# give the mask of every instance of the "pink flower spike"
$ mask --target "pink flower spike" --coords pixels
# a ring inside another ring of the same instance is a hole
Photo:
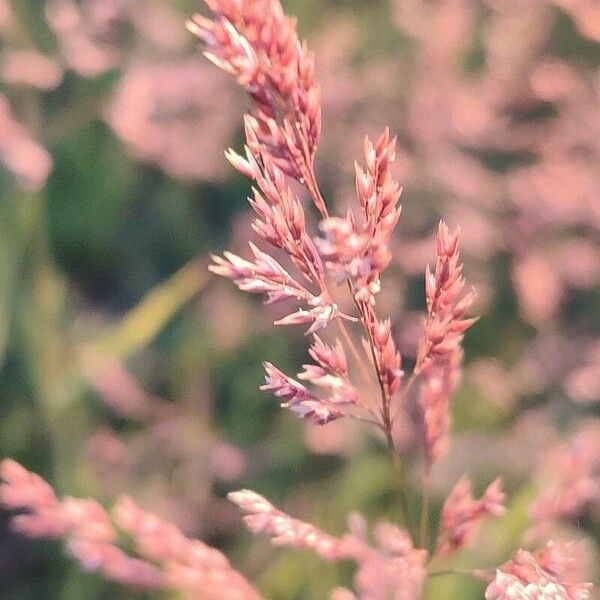
[[[272,257],[258,249],[254,244],[250,243],[250,247],[255,257],[254,263],[229,252],[224,252],[224,257],[212,256],[213,263],[208,267],[210,271],[218,275],[232,279],[239,289],[254,293],[263,293],[267,295],[269,304],[275,302],[291,298],[302,300],[308,302],[314,302],[315,298],[308,290],[299,283]]]
[[[505,512],[504,502],[505,496],[501,489],[501,481],[497,479],[489,485],[483,496],[480,500],[473,500],[470,480],[464,475],[452,490],[443,506],[441,520],[441,529],[438,541],[437,550],[438,555],[447,555],[468,545],[474,536],[481,521],[487,516],[502,516]]]
[[[39,509],[52,507],[56,505],[57,499],[50,485],[37,475],[28,471],[18,463],[10,459],[5,459],[0,464],[0,478],[2,482],[0,486],[0,501],[5,507],[13,510],[18,509],[26,509],[34,511]]]
[[[348,375],[347,360],[341,343],[338,339],[335,347],[326,345],[315,333],[314,342],[309,351],[310,355],[317,361],[318,365],[303,364],[303,371],[298,374],[298,378],[309,382],[327,391],[328,395],[328,402],[340,407],[347,405],[361,406],[363,404],[360,400],[359,393],[350,380]]]
[[[344,375],[348,375],[348,364],[344,349],[340,340],[336,340],[335,346],[330,346],[326,344],[315,334],[313,337],[314,341],[313,345],[309,348],[309,353],[313,359],[319,363],[324,368],[334,373]]]
[[[184,591],[186,598],[202,597],[208,600],[237,599],[260,600],[259,596],[242,575],[235,571],[222,553],[199,540],[186,538],[181,531],[172,524],[164,521],[158,516],[139,507],[131,498],[123,497],[115,505],[114,512],[115,520],[135,541],[138,553],[147,560],[160,565],[166,582],[165,587]],[[228,589],[223,591],[223,584]]]
[[[225,153],[226,158],[235,169],[250,179],[255,179],[259,176],[260,171],[255,159],[251,154],[248,148],[246,150],[247,157],[245,158],[235,152],[233,149],[229,148]]]
[[[437,240],[437,260],[434,274],[427,266],[425,280],[425,287],[428,311],[423,338],[420,344],[415,373],[425,372],[432,366],[432,362],[437,362],[445,356],[453,352],[462,342],[462,335],[477,319],[462,320],[462,318],[477,297],[474,290],[460,298],[464,285],[462,274],[462,266],[459,262],[458,248],[459,230],[451,234],[446,224],[442,221],[439,225]]]
[[[272,363],[265,362],[264,366],[266,373],[266,383],[259,389],[273,392],[276,397],[286,400],[281,406],[285,408],[289,408],[301,418],[311,420],[314,424],[323,425],[342,416],[341,411],[330,401],[321,399],[309,392],[307,388],[275,367]]]
[[[389,319],[382,321],[378,320],[372,305],[366,303],[363,305],[364,315],[364,322],[366,327],[373,342],[373,350],[375,354],[376,363],[380,378],[385,390],[388,402],[399,388],[404,374],[402,370],[402,358],[393,339],[391,329],[391,323]]]
[[[321,92],[315,80],[314,56],[298,38],[295,20],[286,16],[278,0],[266,0],[262,2],[230,2],[208,0],[207,4],[214,14],[211,19],[197,14],[187,25],[188,30],[199,38],[205,45],[204,55],[218,67],[235,77],[251,97],[255,105],[252,117],[246,123],[247,143],[253,155],[262,166],[277,164],[282,171],[311,188],[314,157],[320,136],[321,122]],[[328,212],[318,192],[312,186],[311,194],[316,205],[323,216]],[[257,173],[251,173],[252,178],[258,181]]]
[[[71,555],[77,560],[84,570],[99,572],[108,579],[140,589],[156,590],[166,586],[164,574],[156,567],[145,561],[131,557],[114,545],[75,539],[68,543],[68,549]]]
[[[350,526],[350,532],[341,538],[334,537],[307,523],[294,518],[279,510],[261,496],[249,490],[243,490],[229,494],[228,498],[247,513],[243,520],[254,534],[265,534],[271,536],[273,544],[312,549],[327,561],[353,560],[358,566],[355,583],[358,595],[354,596],[349,590],[338,590],[333,597],[338,598],[384,599],[413,600],[419,597],[425,574],[427,552],[415,549],[411,539],[405,532],[390,524],[382,523],[377,526],[375,536],[378,542],[378,548],[370,547],[366,540],[366,521],[359,515],[355,515]]]
[[[263,497],[250,490],[243,490],[228,494],[229,500],[236,504],[247,514],[244,518],[245,523],[254,534],[266,534],[272,536],[272,542],[277,545],[284,545],[299,548],[310,548],[329,561],[339,560],[349,554],[344,541],[329,535],[309,524],[291,517],[274,507]]]
[[[0,162],[8,168],[15,176],[20,186],[27,190],[37,190],[43,186],[52,170],[53,162],[51,157],[47,150],[39,144],[21,124],[13,117],[8,100],[4,95],[0,94]]]
[[[422,376],[419,399],[422,411],[425,446],[429,469],[434,462],[446,454],[449,443],[448,436],[450,421],[450,400],[461,380],[462,372],[461,366],[463,355],[461,346],[465,331],[478,320],[463,318],[477,296],[473,290],[461,297],[464,286],[462,266],[459,261],[459,229],[452,233],[443,221],[439,223],[436,247],[437,257],[434,273],[427,265],[425,276],[425,291],[427,306],[427,314],[413,374]]]
[[[367,166],[366,172],[355,162],[356,188],[360,206],[362,210],[362,224],[349,210],[345,218],[331,217],[324,219],[319,226],[326,237],[317,241],[321,253],[338,281],[349,280],[352,284],[356,300],[360,302],[374,303],[376,294],[380,291],[380,275],[391,262],[391,253],[389,249],[389,240],[401,214],[401,207],[398,203],[401,193],[401,188],[391,175],[391,164],[395,158],[395,139],[390,140],[389,132],[386,128],[375,147],[367,137],[365,143],[365,159]]]
[[[274,322],[275,325],[292,325],[312,323],[304,335],[309,335],[328,326],[332,319],[336,318],[339,314],[337,305],[320,304],[309,310],[301,309]],[[310,304],[315,304],[312,300]]]

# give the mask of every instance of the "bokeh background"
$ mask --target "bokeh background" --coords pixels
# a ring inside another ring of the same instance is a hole
[[[204,61],[183,23],[200,6],[190,0],[0,0],[0,451],[47,478],[61,494],[97,498],[108,507],[124,492],[191,534],[218,546],[274,600],[325,598],[329,589],[352,578],[350,567],[325,565],[308,553],[273,548],[243,532],[238,513],[223,497],[231,489],[251,487],[292,513],[338,535],[344,531],[346,514],[361,510],[372,523],[377,517],[400,521],[388,457],[381,443],[362,429],[341,421],[320,429],[303,425],[259,389],[266,358],[292,373],[307,356],[302,331],[271,327],[277,312],[206,272],[210,254],[226,247],[242,254],[252,235],[246,200],[250,185],[227,165],[222,150],[242,145],[241,117],[249,103],[231,80]],[[433,234],[439,217],[461,227],[467,278],[478,290],[480,322],[467,334],[465,378],[453,405],[453,447],[434,473],[435,509],[462,473],[469,472],[478,491],[500,474],[510,495],[508,517],[485,526],[472,550],[462,553],[452,565],[486,567],[501,563],[515,546],[535,547],[542,539],[579,539],[590,566],[586,576],[593,579],[600,533],[600,100],[600,8],[595,0],[285,0],[285,9],[299,17],[299,29],[314,49],[324,94],[324,129],[317,167],[328,201],[342,211],[353,199],[353,159],[361,157],[363,136],[389,127],[400,139],[396,174],[404,187],[403,214],[395,241],[395,260],[385,277],[380,306],[393,317],[395,335],[408,366],[415,354],[424,303],[422,278],[425,264],[433,258]],[[160,597],[123,589],[79,571],[56,543],[25,540],[10,533],[6,514],[0,516],[0,597],[9,600],[134,599]],[[561,519],[538,508],[540,490],[567,484],[575,472],[597,491]],[[426,598],[482,598],[482,584],[441,577],[426,588]],[[408,423],[398,442],[410,450],[415,441]]]

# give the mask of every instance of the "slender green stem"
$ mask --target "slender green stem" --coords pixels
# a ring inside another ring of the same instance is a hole
[[[394,466],[396,470],[398,478],[398,491],[400,503],[405,519],[405,525],[414,541],[416,538],[416,534],[411,516],[407,480],[403,464],[395,449],[391,436],[388,436],[388,444],[393,457]]]
[[[463,569],[448,569],[446,570],[436,571],[428,573],[427,577],[432,578],[453,575],[469,576],[476,578],[476,577],[472,571]]]
[[[427,548],[429,543],[428,537],[429,521],[430,507],[431,485],[429,472],[427,473],[424,480],[423,489],[423,494],[421,508],[421,512],[419,532],[419,542],[421,548]]]
[[[472,578],[476,580],[483,581],[489,580],[493,575],[488,569],[463,569],[457,568],[455,569],[449,569],[437,571],[434,571],[427,573],[427,577],[432,578],[454,575],[463,576]]]
[[[341,317],[338,317],[336,320],[339,328],[358,366],[365,383],[370,384],[372,379],[351,337]]]
[[[405,385],[403,387],[398,397],[398,402],[397,400],[395,411],[393,416],[395,417],[398,413],[401,408],[404,404],[409,392],[412,388],[418,377],[418,373],[413,371]]]
[[[398,454],[396,449],[392,431],[392,422],[390,412],[390,400],[389,395],[382,377],[381,370],[375,349],[375,344],[370,331],[365,322],[365,311],[361,303],[357,301],[354,292],[351,282],[348,282],[349,290],[361,317],[368,339],[370,352],[380,389],[381,397],[381,417],[383,421],[383,430],[385,434],[387,442],[398,476],[398,488],[400,504],[405,517],[405,523],[407,528],[414,540],[416,540],[415,532],[411,515],[407,482],[403,464]]]

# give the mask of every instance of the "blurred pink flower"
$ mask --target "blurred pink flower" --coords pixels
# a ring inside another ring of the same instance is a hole
[[[81,0],[81,15],[89,30],[95,37],[109,40],[114,37],[114,31],[119,25],[124,23],[132,26],[138,34],[153,45],[161,49],[171,51],[180,50],[187,45],[188,37],[181,26],[182,18],[170,5],[159,0]]]
[[[560,546],[551,542],[535,556],[524,550],[519,550],[515,552],[510,560],[497,570],[495,579],[488,585],[485,596],[486,600],[509,600],[519,598],[527,598],[543,600],[587,600],[590,596],[591,583],[576,583],[569,580],[568,562],[572,559],[569,546]]]
[[[584,355],[585,362],[583,366],[577,368],[570,373],[565,384],[565,388],[567,392],[573,400],[579,403],[583,403],[600,402],[600,342],[594,342]]]
[[[48,0],[44,5],[47,21],[59,41],[61,55],[66,65],[84,77],[95,77],[116,66],[118,62],[118,55],[114,48],[108,44],[94,39],[94,33],[89,24],[85,19],[80,6],[72,0]]]
[[[128,555],[118,545],[118,535],[107,512],[95,500],[82,500],[69,497],[58,501],[49,485],[38,476],[28,471],[14,461],[4,460],[0,465],[0,504],[6,508],[27,511],[12,518],[12,525],[19,531],[31,537],[64,538],[69,551],[85,570],[97,572],[106,578],[123,584],[145,589],[169,589],[181,592],[187,600],[259,600],[260,596],[241,575],[235,571],[222,553],[198,540],[188,539],[173,525],[140,508],[129,497],[122,497],[114,507],[114,519],[120,529],[130,535],[141,558]]]
[[[36,142],[22,125],[13,119],[7,99],[0,93],[0,160],[17,178],[20,184],[26,189],[35,190],[40,188],[45,182],[52,168],[52,159],[46,150]]]
[[[153,421],[160,417],[165,417],[174,413],[174,407],[157,397],[151,395],[144,391],[139,384],[125,368],[119,360],[108,355],[103,355],[89,346],[82,351],[82,361],[84,370],[90,382],[105,403],[119,416],[143,422]]]
[[[68,551],[80,564],[83,570],[102,573],[106,578],[123,584],[141,589],[158,589],[164,586],[164,578],[157,568],[146,562],[135,558],[128,555],[119,548],[111,544],[95,542],[83,539],[73,539],[68,544]]]
[[[572,100],[575,95],[581,91],[582,84],[575,70],[566,63],[558,60],[548,60],[547,62],[543,62],[536,67],[531,76],[531,85],[534,92],[539,98],[550,102],[555,101],[563,101]]]
[[[549,456],[545,456],[543,464],[547,467],[542,471],[541,479],[544,484],[541,492],[531,507],[531,514],[537,522],[551,521],[561,519],[577,518],[586,508],[596,505],[600,506],[600,428],[597,423],[592,423],[587,426],[582,427],[580,432],[575,435],[572,441],[564,443],[560,448],[552,450]]]
[[[134,538],[138,551],[143,557],[162,566],[168,586],[177,589],[183,590],[188,598],[205,598],[209,600],[258,600],[260,597],[240,574],[235,571],[222,553],[198,540],[192,540],[185,537],[175,526],[140,508],[129,497],[124,497],[119,500],[114,509],[115,520],[121,528]]]
[[[511,373],[503,367],[499,360],[487,358],[483,358],[471,364],[468,373],[469,380],[477,386],[489,401],[506,410],[510,410],[515,404],[517,397],[517,392],[516,385]]]
[[[217,348],[226,351],[230,351],[241,346],[252,333],[254,322],[251,316],[250,309],[242,296],[233,292],[229,286],[212,286],[202,294],[201,303],[201,310],[211,334],[211,339]]]
[[[247,459],[243,452],[238,448],[232,444],[224,442],[218,442],[210,449],[208,459],[210,463],[212,473],[220,480],[229,482],[237,480],[246,472],[247,466]]]
[[[0,59],[0,77],[8,84],[20,86],[30,86],[45,91],[54,89],[61,83],[63,75],[62,69],[54,60],[33,50],[23,50],[5,52]]]
[[[176,63],[158,64],[134,62],[125,71],[112,102],[106,110],[106,120],[117,135],[123,139],[141,159],[155,164],[174,177],[190,180],[221,180],[227,163],[223,160],[221,148],[233,133],[233,113],[238,103],[230,88],[224,84],[222,76],[194,58]]]
[[[106,426],[97,430],[88,443],[88,455],[100,485],[105,493],[111,494],[128,492],[143,495],[148,506],[169,516],[170,520],[187,531],[205,531],[213,534],[231,530],[233,511],[229,504],[212,495],[212,484],[214,480],[229,481],[238,479],[246,471],[247,459],[240,449],[221,439],[210,425],[211,399],[205,384],[198,382],[198,388],[204,392],[194,394],[194,403],[186,401],[168,402],[145,391],[119,360],[87,347],[82,352],[83,369],[92,386],[109,409],[120,418],[142,423],[143,427],[127,428],[117,434]],[[175,468],[178,476],[171,476]]]
[[[515,264],[513,271],[513,279],[523,318],[533,324],[539,326],[551,321],[559,309],[563,295],[563,289],[554,266],[546,256],[539,254],[526,256]]]
[[[600,42],[600,8],[594,0],[554,0],[556,4],[566,10],[574,20],[581,33],[585,36],[596,42]]]
[[[29,472],[16,462],[7,459],[0,463],[0,502],[4,507],[14,510],[23,510],[27,512],[13,517],[13,528],[31,537],[65,537],[73,539],[84,539],[92,542],[105,543],[112,543],[116,536],[107,514],[95,500],[81,500],[69,497],[59,502],[48,484],[38,476]]]
[[[11,6],[9,0],[0,0],[0,33],[7,31],[11,23]]]

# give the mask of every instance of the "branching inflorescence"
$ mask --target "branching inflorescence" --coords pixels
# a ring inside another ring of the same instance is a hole
[[[392,174],[396,142],[387,129],[376,142],[364,139],[364,164],[354,163],[358,211],[348,209],[344,217],[332,216],[319,189],[314,166],[321,125],[320,91],[314,77],[314,57],[298,38],[294,21],[285,16],[279,3],[270,0],[230,2],[209,0],[214,18],[196,15],[187,27],[205,43],[205,55],[218,66],[235,76],[255,103],[245,120],[246,145],[244,157],[230,150],[225,154],[234,167],[255,182],[250,203],[256,214],[254,229],[261,238],[286,254],[299,273],[294,276],[274,258],[251,243],[252,259],[247,260],[228,252],[213,258],[212,272],[232,279],[241,290],[267,294],[267,303],[290,299],[300,304],[298,309],[274,323],[278,325],[306,324],[315,341],[309,352],[317,365],[305,365],[298,378],[312,385],[313,391],[267,362],[265,390],[272,390],[297,415],[321,425],[344,416],[369,421],[382,431],[397,461],[399,457],[394,442],[394,424],[413,385],[419,383],[426,457],[429,465],[444,454],[447,443],[450,397],[460,378],[462,336],[475,320],[464,317],[475,297],[474,291],[463,294],[464,282],[458,249],[459,231],[452,233],[444,222],[439,225],[435,271],[426,270],[425,285],[428,311],[416,364],[410,377],[402,371],[402,356],[393,339],[390,320],[378,316],[376,299],[381,287],[381,274],[391,261],[390,239],[401,214],[401,187]],[[316,236],[309,234],[303,204],[291,188],[289,178],[305,186],[321,218]],[[329,347],[315,333],[336,321],[342,336]],[[334,296],[349,292],[357,314],[343,314]],[[377,384],[360,388],[349,368],[348,351],[364,378]],[[347,325],[360,323],[362,344],[355,344]]]
[[[392,174],[396,142],[387,129],[375,143],[365,138],[363,166],[354,163],[358,211],[348,210],[343,217],[331,216],[318,185],[314,167],[321,126],[320,90],[315,80],[314,57],[298,38],[294,21],[285,16],[279,3],[268,0],[232,2],[209,0],[214,18],[196,15],[187,27],[205,43],[205,55],[221,68],[235,76],[253,100],[253,109],[245,118],[246,147],[244,157],[229,149],[225,155],[236,169],[254,181],[253,194],[249,201],[257,216],[252,227],[261,238],[287,255],[299,275],[290,274],[275,258],[251,244],[253,259],[247,260],[228,252],[213,259],[212,272],[232,279],[241,290],[266,294],[268,303],[292,299],[300,304],[298,309],[274,323],[278,325],[305,324],[316,339],[310,353],[318,365],[306,368],[298,377],[323,390],[320,396],[266,362],[267,386],[300,416],[321,424],[345,416],[371,421],[383,431],[394,454],[394,420],[414,382],[420,380],[427,456],[433,460],[443,454],[448,425],[448,400],[458,381],[462,356],[460,348],[463,333],[475,320],[463,318],[476,296],[472,292],[462,295],[464,284],[458,250],[458,231],[452,234],[443,222],[439,226],[435,271],[426,273],[427,317],[417,363],[410,378],[404,375],[400,353],[391,334],[391,323],[377,314],[376,298],[381,288],[381,275],[391,260],[389,241],[401,214],[401,187]],[[303,204],[290,187],[290,178],[305,187],[321,218],[318,235],[309,235]],[[345,351],[351,352],[358,368],[372,371],[379,392],[368,389],[359,393],[350,376]],[[328,326],[336,320],[342,336],[331,349],[314,334]],[[348,289],[356,310],[356,315],[343,314],[334,296]],[[361,355],[346,324],[360,322],[366,355]]]
[[[245,153],[225,152],[230,164],[254,182],[250,204],[256,215],[252,228],[261,239],[288,257],[289,268],[251,242],[251,257],[246,259],[229,252],[214,257],[210,270],[233,281],[242,290],[266,295],[268,304],[292,299],[295,309],[274,324],[305,326],[312,337],[309,353],[313,363],[304,365],[295,379],[265,361],[266,382],[262,389],[270,391],[298,416],[320,426],[341,418],[354,418],[373,426],[386,442],[398,469],[405,530],[384,522],[374,529],[375,546],[369,542],[364,521],[358,514],[350,519],[349,533],[339,539],[283,513],[255,492],[244,490],[228,495],[246,514],[245,521],[252,532],[269,534],[275,544],[311,549],[327,561],[353,560],[358,566],[353,590],[338,588],[331,597],[336,600],[417,600],[432,557],[444,557],[468,545],[484,517],[503,515],[505,498],[499,479],[490,484],[480,500],[473,499],[469,478],[459,480],[443,506],[437,544],[428,549],[428,484],[431,466],[447,452],[451,397],[460,382],[463,334],[477,320],[466,316],[477,295],[466,288],[459,255],[459,233],[440,221],[437,235],[435,267],[425,271],[426,318],[412,373],[404,373],[402,356],[392,334],[391,320],[378,315],[377,297],[382,285],[381,276],[391,261],[390,240],[401,213],[401,187],[392,174],[396,143],[387,128],[375,142],[365,137],[363,163],[355,162],[356,210],[348,209],[344,216],[333,216],[320,190],[315,171],[315,158],[321,131],[321,91],[315,79],[315,58],[297,34],[295,21],[285,15],[279,0],[205,0],[212,16],[195,15],[187,26],[204,44],[204,56],[236,79],[249,95],[254,106],[245,117]],[[140,509],[128,497],[118,501],[113,520],[135,541],[135,557],[120,550],[117,533],[107,513],[93,501],[57,500],[47,483],[11,461],[3,462],[0,500],[4,506],[26,512],[14,519],[17,529],[31,536],[62,537],[84,568],[98,570],[110,579],[142,587],[180,589],[189,598],[257,598],[261,597],[219,551],[186,537],[173,526]],[[590,585],[567,582],[563,547],[549,545],[536,556],[522,550],[496,572],[473,571],[469,574],[488,580],[487,599],[542,598],[581,600],[588,597]],[[410,515],[401,456],[394,429],[411,398],[420,408],[425,470],[420,539]],[[311,235],[299,189],[303,188],[317,210],[318,226]],[[351,311],[343,312],[341,294],[349,294]],[[339,339],[329,332],[333,323],[339,331]]]

